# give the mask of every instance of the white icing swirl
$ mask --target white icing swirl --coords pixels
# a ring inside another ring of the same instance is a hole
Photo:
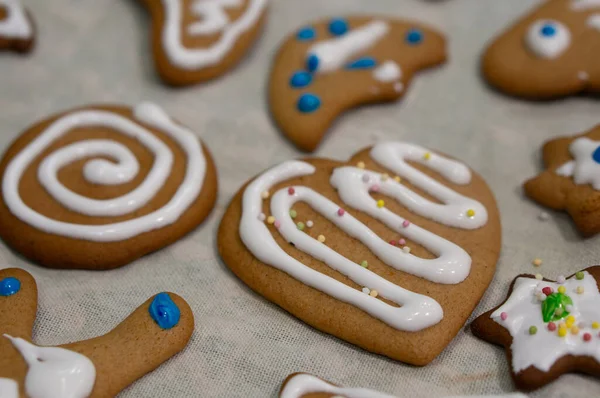
[[[560,21],[552,20],[538,20],[530,26],[526,34],[525,41],[530,51],[538,57],[546,59],[553,59],[557,58],[565,52],[571,43],[571,33],[568,27]]]
[[[58,139],[75,128],[98,125],[110,128],[137,140],[155,155],[155,160],[151,169],[143,182],[132,191],[118,198],[103,200],[90,199],[71,191],[60,183],[57,174],[61,167],[80,159],[92,156],[106,156],[115,159],[118,164],[98,159],[90,161],[84,166],[84,177],[92,183],[107,184],[120,184],[131,180],[138,173],[139,165],[133,154],[123,145],[107,140],[87,140],[75,143],[59,149],[44,159],[38,168],[38,180],[59,203],[74,211],[91,216],[117,216],[131,213],[147,204],[163,186],[170,174],[173,162],[173,155],[167,145],[142,125],[113,112],[100,110],[84,110],[66,114],[55,121],[15,156],[7,167],[3,179],[2,192],[6,203],[12,213],[24,222],[45,232],[69,237],[102,242],[123,240],[174,223],[188,208],[199,195],[204,179],[206,164],[200,142],[191,131],[177,124],[158,106],[146,102],[134,107],[134,117],[139,121],[161,130],[175,140],[187,156],[186,173],[181,185],[166,205],[148,214],[135,219],[105,225],[84,225],[58,221],[39,213],[24,203],[19,192],[19,183],[23,174],[30,164],[49,146]]]
[[[188,28],[188,33],[191,35],[208,35],[220,32],[230,23],[227,13],[225,12],[225,8],[236,7],[240,7],[242,4],[242,0],[195,0],[192,4],[192,10],[200,19],[200,21],[189,25]]]
[[[19,0],[0,0],[0,8],[4,8],[6,11],[6,18],[0,21],[0,37],[19,39],[30,39],[33,34],[33,29],[28,19],[25,11]]]

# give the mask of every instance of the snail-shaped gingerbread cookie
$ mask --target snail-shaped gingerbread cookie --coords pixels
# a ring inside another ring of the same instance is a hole
[[[30,14],[22,5],[20,0],[0,0],[0,50],[4,49],[22,53],[28,52],[34,47],[35,33],[35,29],[33,20]]]
[[[583,93],[600,93],[600,0],[546,0],[537,8],[517,22],[493,42],[484,54],[482,62],[483,74],[489,83],[500,90],[512,95],[533,99],[548,99]]]
[[[285,40],[274,60],[269,83],[269,105],[273,118],[283,133],[299,148],[306,151],[313,151],[319,144],[334,120],[346,110],[364,104],[393,101],[404,95],[414,74],[420,70],[443,63],[446,57],[445,40],[438,32],[420,23],[383,18],[362,16],[322,20],[302,27]]]
[[[132,108],[117,106],[92,106],[66,112],[49,118],[31,127],[10,146],[0,163],[2,190],[0,197],[0,235],[5,242],[24,255],[45,266],[57,268],[108,269],[119,267],[175,241],[199,225],[209,213],[215,202],[217,185],[215,167],[208,151],[192,131],[175,121],[158,106],[150,103],[142,103]]]
[[[149,299],[111,331],[104,335],[86,340],[53,347],[43,347],[32,343],[32,331],[37,309],[37,287],[34,278],[27,272],[15,268],[0,270],[0,353],[0,392],[3,398],[94,398],[113,397],[130,384],[156,368],[183,349],[191,337],[194,327],[194,319],[191,309],[182,298],[172,293],[161,293]]]

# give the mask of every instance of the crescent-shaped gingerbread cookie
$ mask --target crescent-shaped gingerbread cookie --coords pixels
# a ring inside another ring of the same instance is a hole
[[[501,227],[495,200],[484,180],[463,163],[413,144],[401,142],[386,142],[361,151],[346,163],[325,159],[287,161],[264,172],[244,186],[235,196],[222,219],[218,236],[218,251],[230,269],[252,289],[313,327],[373,352],[416,365],[425,365],[434,359],[456,335],[475,307],[492,279],[500,249]]]
[[[393,101],[401,97],[406,91],[414,74],[419,70],[441,64],[446,59],[445,40],[441,34],[421,23],[366,16],[322,20],[303,27],[285,40],[274,60],[269,82],[269,106],[273,118],[283,133],[299,148],[306,151],[314,151],[334,121],[344,111],[364,104]]]
[[[27,257],[45,266],[55,268],[108,269],[119,267],[175,241],[199,225],[210,212],[216,199],[217,184],[215,167],[208,151],[192,131],[175,121],[158,106],[150,103],[143,103],[131,108],[120,106],[89,106],[53,116],[30,127],[11,145],[0,162],[0,174],[2,178],[2,193],[0,197],[0,235],[5,242]]]
[[[0,391],[2,398],[38,398],[113,397],[130,384],[156,368],[183,349],[187,345],[194,328],[194,319],[191,309],[183,299],[173,293],[161,293],[149,299],[111,331],[102,336],[54,347],[37,346],[32,341],[32,331],[37,309],[37,287],[34,278],[25,271],[13,268],[0,270],[0,361]]]
[[[35,33],[35,29],[32,17],[28,11],[24,8],[19,0],[0,0],[0,50],[4,49],[22,53],[28,52],[34,47]]]
[[[140,0],[149,9],[152,20],[152,30],[151,35],[153,56],[159,76],[167,83],[176,86],[190,85],[219,77],[240,62],[259,35],[262,26],[266,18],[268,0]]]
[[[491,85],[502,91],[515,96],[532,99],[549,99],[582,93],[600,93],[600,0],[546,0],[538,7],[517,22],[492,43],[483,55],[482,66],[483,74]]]
[[[600,266],[594,266],[568,277],[559,276],[556,282],[531,275],[519,275],[512,283],[505,301],[499,306],[481,315],[472,323],[471,328],[475,335],[489,342],[504,346],[511,368],[511,375],[516,385],[520,390],[529,391],[539,388],[555,380],[565,373],[578,372],[600,377],[600,294],[599,290]]]
[[[591,236],[600,232],[600,124],[588,132],[571,137],[564,137],[552,140],[546,143],[543,148],[543,159],[546,170],[524,184],[524,190],[527,196],[541,204],[555,210],[566,210],[583,236]]]

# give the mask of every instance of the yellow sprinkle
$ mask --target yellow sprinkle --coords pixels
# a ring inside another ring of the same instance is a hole
[[[395,177],[394,175],[394,180],[399,183],[402,181],[401,177],[400,177],[396,175]]]
[[[388,180],[389,176],[387,173],[383,173],[381,176],[381,180],[384,181]]]
[[[269,195],[269,191],[264,191],[261,193],[261,197],[264,199],[267,199],[268,198],[270,194]]]
[[[274,216],[269,216],[267,219],[268,224],[273,224],[275,221],[276,220]]]
[[[600,323],[595,321],[593,322],[592,323],[592,329],[599,329],[600,327]]]
[[[372,297],[377,297],[378,295],[378,291],[376,290],[371,290],[370,294],[368,294]]]
[[[357,167],[361,169],[364,169],[365,167],[365,163],[361,161],[360,160],[357,164]]]
[[[577,335],[579,333],[579,329],[578,326],[575,325],[571,327],[571,332],[573,335]]]
[[[471,218],[475,216],[475,211],[473,209],[469,209],[469,211],[468,209],[466,213],[467,215],[467,216]]]
[[[423,156],[424,161],[425,160],[429,160],[431,158],[431,154],[430,152],[426,152]]]
[[[579,294],[583,294],[584,292],[584,287],[582,286],[578,286],[576,290],[577,293]]]
[[[558,288],[558,292],[564,294],[566,292],[566,288],[563,286],[559,286]]]
[[[541,266],[542,264],[542,260],[538,258],[535,258],[532,262],[533,265],[537,267],[537,266]]]
[[[317,238],[320,243],[324,243],[326,239],[324,235],[319,235],[318,238]]]
[[[574,324],[575,322],[575,317],[571,315],[566,318],[566,326],[567,328],[571,328]]]
[[[385,204],[384,200],[378,200],[377,203],[377,207],[380,208],[384,207],[385,205]]]
[[[567,334],[567,328],[559,327],[558,331],[558,335],[561,337],[565,337]]]

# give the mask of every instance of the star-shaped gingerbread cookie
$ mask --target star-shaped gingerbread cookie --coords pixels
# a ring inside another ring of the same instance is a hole
[[[55,347],[41,347],[32,343],[32,331],[37,309],[37,286],[33,277],[23,269],[11,268],[0,270],[0,375],[0,391],[2,398],[36,398],[47,397],[50,390],[53,397],[112,397],[139,378],[152,371],[184,348],[189,340],[194,328],[194,319],[191,309],[182,298],[172,293],[161,293],[151,298],[139,307],[127,318],[107,334],[83,341],[75,342]]]
[[[525,391],[535,390],[555,380],[565,373],[578,372],[600,377],[600,294],[599,290],[600,266],[593,266],[566,278],[560,275],[555,282],[530,275],[520,275],[513,281],[506,300],[499,306],[483,314],[472,323],[471,328],[475,335],[489,342],[504,346],[510,364],[512,377],[517,387]]]
[[[524,184],[524,190],[527,196],[541,204],[555,210],[566,210],[573,220],[579,231],[585,236],[590,236],[600,232],[600,124],[588,132],[571,137],[564,137],[552,140],[546,143],[543,148],[543,160],[546,170]]]

